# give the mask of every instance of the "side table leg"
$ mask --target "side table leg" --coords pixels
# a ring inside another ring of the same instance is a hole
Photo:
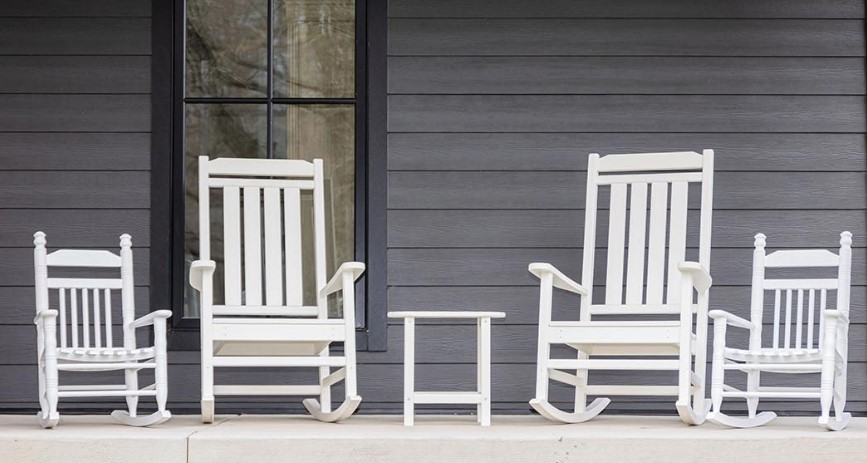
[[[405,318],[404,325],[405,329],[404,364],[404,426],[413,426],[414,422],[414,347],[415,342],[414,337],[415,318]]]
[[[479,334],[481,345],[479,360],[480,377],[479,375],[481,402],[481,408],[480,417],[482,426],[491,426],[491,318],[485,317],[480,320],[481,328]]]
[[[477,344],[477,386],[476,391],[481,394],[483,389],[482,382],[483,384],[482,377],[483,376],[482,369],[482,362],[483,364],[482,355],[482,321],[479,317],[476,321],[477,334],[476,332]],[[482,423],[483,407],[483,403],[479,403],[477,406],[477,423]]]

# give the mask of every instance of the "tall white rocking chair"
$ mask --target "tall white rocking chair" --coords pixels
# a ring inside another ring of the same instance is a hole
[[[577,423],[596,417],[611,401],[607,398],[597,398],[587,407],[587,396],[623,395],[630,396],[677,396],[676,409],[685,424],[703,423],[710,404],[705,402],[704,385],[706,353],[708,289],[711,285],[710,271],[713,151],[706,149],[703,153],[687,152],[611,155],[590,154],[588,166],[582,284],[576,283],[549,263],[531,263],[528,270],[541,280],[536,393],[530,404],[541,415],[553,421]],[[590,370],[670,371],[679,373],[676,385],[607,385],[587,384]],[[594,272],[599,191],[609,196],[607,270],[603,303],[594,298]],[[686,262],[688,199],[690,183],[701,189],[697,262]],[[554,288],[581,294],[580,317],[578,321],[552,321],[552,297]],[[568,412],[555,407],[549,400],[549,384],[552,380],[575,387],[574,412]],[[565,345],[577,351],[576,358],[551,358],[551,345]]]
[[[125,234],[120,237],[120,256],[104,250],[58,250],[49,254],[46,250],[46,236],[42,231],[34,234],[36,317],[34,321],[37,328],[39,398],[41,411],[38,415],[39,423],[46,428],[53,428],[58,424],[60,416],[57,407],[59,398],[76,397],[125,397],[129,410],[116,410],[111,415],[121,423],[133,426],[149,426],[163,423],[172,416],[166,408],[167,392],[166,321],[172,312],[168,310],[157,310],[135,320],[133,261],[130,236]],[[124,370],[125,384],[105,385],[59,385],[59,372],[98,372]],[[112,317],[112,291],[120,291],[122,312],[122,347],[115,347]],[[154,347],[137,347],[136,328],[154,326]],[[136,414],[140,396],[155,396],[158,410],[152,414],[143,416]],[[155,384],[141,388],[138,384],[138,372],[142,369],[154,369]],[[77,268],[76,277],[48,277],[49,268]],[[99,269],[119,272],[119,278],[110,278],[96,273]],[[52,290],[57,290],[56,309],[52,309],[49,296]],[[82,269],[95,271],[84,279],[77,276]]]
[[[846,403],[849,309],[851,274],[851,232],[842,232],[839,254],[824,250],[781,250],[765,255],[766,237],[762,234],[756,234],[753,264],[750,321],[718,309],[709,312],[714,324],[714,336],[711,393],[713,408],[707,420],[726,426],[746,428],[766,424],[777,415],[772,412],[757,413],[760,398],[795,399],[819,399],[821,410],[819,425],[828,430],[841,430],[847,426],[851,415],[843,411]],[[787,387],[761,386],[760,372],[798,374],[819,373],[818,387]],[[746,398],[748,413],[747,417],[735,417],[721,413],[723,398]],[[748,329],[749,345],[744,349],[730,347],[726,338],[727,326]],[[725,384],[725,374],[729,369],[747,373],[746,391]],[[771,323],[772,337],[763,336],[763,323]],[[817,278],[823,268],[834,273],[833,278]],[[767,277],[770,272],[785,272],[777,277]],[[765,308],[772,305],[772,314],[766,314]],[[797,277],[790,276],[794,270],[802,274]],[[834,417],[829,416],[833,404]],[[765,293],[774,297],[765,299]]]
[[[191,264],[190,283],[201,294],[201,330],[202,420],[207,423],[214,421],[214,395],[319,396],[304,400],[303,404],[314,417],[322,421],[335,422],[348,418],[359,406],[361,398],[357,393],[356,367],[354,283],[365,270],[362,262],[343,263],[326,283],[325,205],[322,161],[220,158],[213,161],[202,155],[199,159],[199,209],[200,259]],[[318,369],[318,383],[306,385],[214,385],[214,367],[305,367]],[[304,307],[303,290],[301,192],[313,190],[313,223],[316,305]],[[223,208],[224,302],[214,305],[214,273],[217,266],[211,258],[211,240],[210,193],[212,189],[222,190]],[[340,290],[343,297],[343,318],[329,318],[327,297]],[[331,410],[331,386],[345,379],[345,399],[337,409]],[[343,355],[330,355],[330,346],[336,342],[343,343]]]

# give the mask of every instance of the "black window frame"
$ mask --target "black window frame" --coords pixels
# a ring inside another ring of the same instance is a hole
[[[154,309],[170,308],[173,312],[168,335],[169,350],[200,350],[199,319],[183,317],[184,272],[183,265],[184,223],[183,114],[185,101],[183,93],[185,1],[154,0],[152,4],[152,94],[151,237],[150,306]],[[356,284],[357,308],[365,322],[357,331],[358,350],[383,351],[387,348],[386,223],[386,82],[387,0],[356,0],[356,71],[355,124],[356,130],[355,259],[367,264],[367,271]],[[345,99],[269,98],[269,152],[271,148],[270,112],[272,104],[287,103],[315,104],[346,103]],[[271,86],[271,64],[269,59],[269,90]],[[207,98],[208,102],[221,102],[214,98]]]

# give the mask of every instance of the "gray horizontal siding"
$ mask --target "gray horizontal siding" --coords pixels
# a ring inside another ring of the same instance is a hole
[[[149,55],[151,51],[150,18],[45,18],[27,18],[0,18],[0,54],[5,55]]]
[[[578,172],[537,172],[533,171],[487,172],[471,172],[427,171],[423,172],[389,172],[389,209],[574,209],[583,208],[586,185],[586,174]],[[865,201],[865,177],[863,172],[717,172],[714,179],[714,209],[834,209],[863,210]],[[691,194],[690,207],[698,208],[700,198]],[[600,207],[607,208],[607,198],[600,194]]]
[[[458,57],[393,57],[389,64],[388,87],[390,94],[714,94],[741,94],[782,95],[799,94],[864,95],[864,60],[860,58],[720,57],[526,57]],[[539,73],[537,69],[545,69],[546,73]]]
[[[150,133],[100,133],[96,132],[79,133],[73,132],[31,133],[12,132],[14,133],[0,133],[0,164],[6,171],[21,170],[42,170],[49,166],[54,171],[80,171],[89,170],[96,166],[103,170],[146,171],[150,169]]]
[[[856,132],[863,132],[865,124],[865,99],[859,96],[681,95],[455,95],[393,95],[388,98],[389,132]]]
[[[625,19],[614,21],[606,19],[509,18],[503,19],[424,19],[393,19],[389,21],[389,54],[396,56],[446,55],[451,56],[549,56],[553,55],[574,56],[622,55],[627,56],[662,55],[695,56],[864,56],[864,20],[799,20],[723,19],[714,21],[687,19]]]
[[[584,211],[576,209],[562,210],[440,210],[391,210],[388,215],[388,247],[393,248],[504,248],[525,247],[530,243],[539,248],[580,248],[583,242]],[[713,248],[751,248],[755,233],[766,233],[770,247],[838,247],[841,226],[852,230],[866,230],[867,226],[864,215],[855,215],[845,210],[806,210],[794,212],[783,210],[716,210],[713,219]],[[853,236],[853,245],[860,248],[867,247],[867,237],[863,232]],[[608,237],[603,231],[596,239],[597,246],[606,246]],[[689,234],[698,234],[698,224],[689,223]],[[608,214],[601,210],[598,221],[607,224]]]
[[[600,18],[608,19],[621,18],[706,18],[711,19],[756,18],[781,19],[788,18],[819,19],[860,19],[864,17],[864,4],[858,1],[846,0],[827,0],[819,2],[812,0],[762,1],[746,0],[730,0],[723,2],[715,0],[680,0],[624,1],[614,2],[606,0],[546,0],[542,2],[528,2],[523,0],[477,1],[455,0],[442,0],[434,2],[426,0],[392,0],[389,4],[389,16],[393,18]]]
[[[720,153],[715,159],[715,171],[815,171],[819,163],[822,171],[867,171],[867,160],[865,156],[865,137],[861,133],[842,134],[804,133],[800,134],[758,133],[702,133],[390,133],[388,137],[388,165],[390,171],[416,170],[469,171],[510,171],[521,170],[586,171],[588,153],[623,153],[640,152],[651,146],[658,150],[673,151],[692,150],[702,146],[712,146]],[[834,162],[817,163],[816,153],[826,153]]]
[[[747,316],[753,234],[767,233],[770,248],[838,247],[839,233],[846,228],[856,234],[849,377],[850,410],[864,414],[867,367],[859,338],[867,336],[867,254],[867,206],[865,136],[864,2],[848,0],[826,2],[761,0],[724,2],[675,0],[609,2],[553,0],[544,2],[391,0],[389,29],[388,242],[389,310],[503,310],[508,318],[494,327],[494,409],[526,414],[526,400],[532,397],[539,282],[526,271],[530,261],[549,261],[580,280],[587,154],[716,149],[711,306]],[[472,382],[472,326],[443,321],[419,328],[423,383],[446,388]],[[673,412],[670,399],[620,399],[613,402],[612,411]],[[580,300],[575,294],[555,293],[555,318],[574,320]],[[805,402],[763,403],[762,408],[798,414],[814,414],[818,405]],[[644,375],[600,371],[590,382],[639,383]],[[386,362],[402,344],[400,328],[390,326],[389,353],[380,357],[362,356],[365,362]],[[569,389],[553,384],[552,397],[568,407]],[[400,371],[381,366],[382,381],[400,381]],[[596,277],[604,277],[604,250],[598,252]],[[379,400],[374,385],[367,385],[365,400]],[[807,384],[817,378],[802,375],[789,384]],[[602,197],[601,221],[606,218],[607,197]],[[598,242],[605,246],[604,226]]]
[[[0,355],[0,389],[8,390],[0,411],[31,411],[38,408],[35,345],[32,234],[38,230],[46,231],[50,250],[60,247],[118,249],[119,234],[130,233],[133,237],[135,260],[137,315],[149,312],[151,140],[150,136],[151,2],[147,0],[46,0],[35,2],[0,0],[0,332],[5,339]],[[118,301],[115,322],[121,321]],[[142,342],[149,334],[142,332]]]
[[[0,56],[0,93],[35,93],[52,94],[75,93],[135,93],[150,94],[150,56]]]
[[[107,95],[89,95],[69,94],[57,95],[35,94],[2,94],[0,98],[0,105],[4,110],[0,115],[0,130],[7,132],[150,132],[150,96],[117,94]]]
[[[32,2],[16,0],[1,0],[0,5],[0,16],[7,17],[81,17],[85,18],[92,17],[142,17],[149,18],[151,14],[151,0],[41,0]]]

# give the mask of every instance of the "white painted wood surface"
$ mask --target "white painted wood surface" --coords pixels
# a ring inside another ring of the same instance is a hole
[[[34,237],[34,254],[37,332],[39,397],[41,409],[37,419],[44,428],[54,428],[61,419],[57,407],[59,398],[74,397],[125,397],[129,410],[116,410],[111,415],[122,423],[133,426],[151,426],[167,421],[172,416],[166,408],[167,390],[166,322],[171,313],[168,309],[155,311],[134,320],[135,304],[131,237],[125,234],[120,237],[120,255],[102,250],[61,250],[47,253],[45,232],[35,232]],[[60,385],[58,371],[124,371],[125,384]],[[58,267],[73,269],[109,269],[119,273],[118,278],[99,277],[49,278],[49,271]],[[112,329],[112,290],[121,291],[123,346],[115,346]],[[155,396],[158,410],[151,415],[139,416],[137,412],[138,400],[142,396]],[[154,346],[137,347],[136,329],[153,325]],[[143,369],[154,369],[155,384],[141,388],[138,384],[138,372]],[[50,291],[57,291],[57,307],[51,308]]]
[[[214,422],[215,395],[286,395],[317,396],[303,401],[308,411],[320,421],[334,422],[346,419],[356,410],[362,400],[357,391],[354,285],[365,269],[364,263],[350,262],[342,264],[330,280],[326,279],[326,249],[323,161],[240,159],[209,159],[201,155],[199,163],[200,258],[191,265],[190,282],[201,296],[202,420],[207,423]],[[227,368],[250,367],[264,368],[275,367],[316,368],[319,380],[316,384],[272,386],[256,385],[220,385],[214,383],[214,367]],[[218,264],[211,260],[210,199],[211,190],[221,190],[223,198],[223,265],[225,301],[214,301],[214,275]],[[313,230],[302,231],[301,194],[311,190],[313,199]],[[305,270],[314,272],[316,285],[315,305],[304,305],[303,282]],[[338,292],[343,302],[343,318],[329,318],[327,297]],[[332,411],[331,387],[340,381],[345,381],[345,396],[340,406]],[[314,269],[302,268],[302,252],[314,253]],[[302,233],[310,232],[314,239],[313,249],[302,250]],[[343,343],[343,354],[331,355],[330,348],[333,343]]]
[[[841,234],[839,255],[827,250],[784,250],[766,254],[766,235],[759,233],[755,238],[751,308],[749,321],[722,310],[713,310],[709,314],[714,324],[714,336],[711,393],[713,408],[707,420],[726,426],[743,428],[764,425],[776,417],[774,412],[757,412],[760,398],[819,399],[821,411],[818,424],[827,430],[841,430],[847,426],[852,415],[844,411],[846,400],[846,370],[847,366],[852,234],[847,231]],[[761,386],[761,372],[800,374],[805,373],[819,373],[818,384],[813,387]],[[836,278],[768,278],[766,274],[776,269],[796,270],[812,276],[820,268],[836,267]],[[766,309],[765,294],[773,291],[773,334],[770,347],[763,346],[762,329]],[[744,398],[749,412],[746,417],[735,417],[721,413],[723,398]],[[749,346],[740,348],[729,345],[725,337],[728,326],[749,330]],[[725,384],[725,372],[733,370],[748,374],[747,389],[739,389]]]
[[[404,426],[414,426],[415,404],[462,404],[477,405],[477,421],[483,426],[491,426],[491,320],[505,318],[505,312],[478,311],[397,311],[388,313],[388,318],[404,318]],[[477,319],[477,387],[475,391],[416,391],[415,382],[415,319]]]
[[[531,273],[540,278],[540,289],[536,395],[530,403],[541,415],[554,421],[575,423],[589,420],[604,410],[611,400],[602,396],[587,404],[587,396],[614,395],[677,395],[676,407],[682,420],[689,424],[702,424],[707,411],[704,394],[704,382],[706,355],[708,292],[712,281],[709,273],[713,184],[713,150],[704,150],[702,154],[691,152],[628,154],[589,157],[582,273],[580,286],[548,263],[532,263],[529,267]],[[593,370],[677,371],[677,386],[659,385],[636,386],[588,384],[588,374]],[[608,247],[604,295],[593,300],[593,273],[596,244],[598,199],[600,190],[607,190],[609,201]],[[689,189],[698,187],[701,198],[699,215],[698,262],[686,262]],[[580,312],[577,321],[557,321],[552,319],[553,287],[582,294]],[[549,381],[556,381],[575,387],[575,407],[571,412],[558,409],[548,401]],[[550,359],[551,344],[564,344],[576,350],[574,359]],[[603,315],[614,319],[601,321],[592,317]],[[665,358],[648,360],[647,355],[657,355]],[[680,315],[673,321],[670,315]]]

